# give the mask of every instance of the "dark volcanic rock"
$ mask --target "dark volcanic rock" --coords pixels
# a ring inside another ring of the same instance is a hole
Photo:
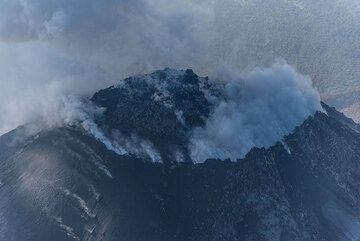
[[[333,109],[324,106],[328,114],[318,112],[315,116],[308,119],[289,136],[269,149],[253,149],[244,159],[237,162],[209,160],[202,164],[183,163],[171,168],[130,157],[121,157],[108,150],[100,143],[76,128],[60,128],[40,133],[37,137],[9,146],[4,144],[17,137],[17,131],[0,137],[2,155],[0,162],[0,240],[16,241],[21,240],[115,240],[165,240],[292,240],[358,240],[360,227],[360,136],[357,125]]]

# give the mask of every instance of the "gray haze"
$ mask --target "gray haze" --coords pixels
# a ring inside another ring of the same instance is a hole
[[[354,117],[359,117],[357,96],[360,90],[360,51],[358,46],[360,35],[360,4],[354,0],[320,0],[315,2],[308,0],[226,0],[220,1],[206,0],[28,0],[0,0],[0,134],[10,130],[21,124],[38,120],[49,126],[68,122],[66,111],[70,110],[63,101],[71,94],[85,96],[100,88],[105,87],[129,75],[148,72],[165,67],[180,68],[191,68],[203,75],[215,75],[222,66],[239,71],[245,69],[250,70],[257,66],[268,67],[279,59],[285,60],[291,65],[296,67],[300,73],[310,76],[324,100],[336,105]],[[301,112],[303,107],[294,105]],[[275,79],[275,84],[284,85]],[[307,114],[313,110],[312,105]],[[211,121],[217,121],[215,116]]]
[[[360,2],[356,0],[321,0],[315,1],[307,0],[225,0],[223,1],[213,1],[212,6],[216,9],[214,15],[214,31],[218,33],[211,42],[209,56],[241,69],[245,67],[268,66],[272,64],[275,58],[285,59],[288,63],[297,68],[301,73],[310,75],[321,94],[323,100],[345,112],[358,121],[360,120],[360,97],[360,49],[359,45],[360,39]],[[202,2],[207,0],[198,0]]]

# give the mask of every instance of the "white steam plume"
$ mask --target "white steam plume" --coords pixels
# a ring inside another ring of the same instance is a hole
[[[204,128],[198,128],[194,130],[190,148],[192,159],[196,162],[202,162],[209,158],[217,158],[224,159],[229,158],[233,160],[243,158],[246,153],[253,147],[268,147],[278,141],[284,136],[292,132],[296,126],[300,125],[305,119],[316,111],[321,110],[320,97],[317,91],[313,88],[311,79],[296,72],[293,68],[288,65],[280,64],[274,64],[271,68],[263,69],[258,68],[248,73],[227,75],[232,81],[226,83],[222,93],[226,96],[224,100],[220,100],[212,115],[208,120]],[[226,76],[223,72],[221,76]]]

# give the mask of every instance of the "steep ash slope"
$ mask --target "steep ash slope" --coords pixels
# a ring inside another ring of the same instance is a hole
[[[170,168],[132,157],[121,157],[108,150],[100,143],[77,128],[61,128],[45,131],[15,146],[10,142],[10,146],[3,141],[16,138],[16,132],[12,132],[0,138],[2,151],[7,151],[0,161],[0,224],[0,240],[83,240],[355,240],[359,238],[360,194],[359,152],[360,135],[355,124],[325,105],[328,115],[320,112],[310,118],[291,135],[284,138],[284,144],[278,143],[269,149],[254,149],[243,159],[236,162],[209,160],[202,164],[182,163]]]
[[[159,221],[161,206],[156,196],[162,186],[161,168],[154,164],[133,158],[120,157],[109,151],[100,143],[91,138],[78,129],[66,128],[60,128],[40,133],[37,137],[31,138],[11,155],[7,158],[1,159],[0,170],[1,183],[0,188],[0,240],[60,240],[140,240],[155,239],[152,225],[156,225]],[[1,138],[16,138],[15,133],[10,133]]]

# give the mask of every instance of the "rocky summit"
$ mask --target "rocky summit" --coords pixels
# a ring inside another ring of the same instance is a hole
[[[97,124],[105,130],[109,136],[113,136],[114,130],[121,133],[122,137],[129,138],[132,134],[152,142],[156,149],[160,151],[161,155],[166,162],[170,162],[174,157],[176,150],[186,153],[189,140],[189,130],[195,127],[204,125],[206,119],[210,114],[212,105],[206,97],[206,91],[212,91],[207,78],[198,77],[192,70],[178,70],[166,69],[161,71],[157,71],[149,75],[145,75],[128,78],[123,81],[117,86],[113,86],[95,93],[92,100],[96,105],[105,108],[105,112],[101,117],[97,119]]]

